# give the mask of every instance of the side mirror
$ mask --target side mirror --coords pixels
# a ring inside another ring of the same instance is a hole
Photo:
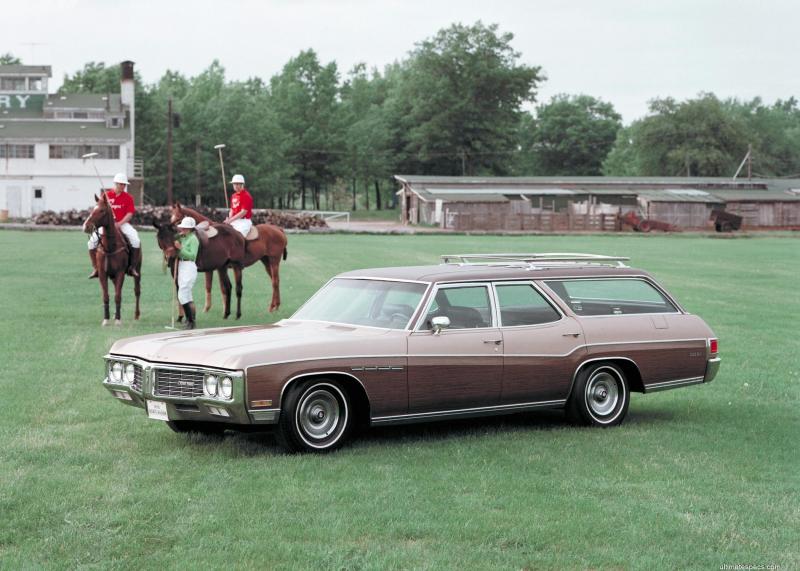
[[[451,324],[450,319],[446,316],[437,316],[431,319],[431,323],[434,335],[439,335],[443,329],[449,328]]]

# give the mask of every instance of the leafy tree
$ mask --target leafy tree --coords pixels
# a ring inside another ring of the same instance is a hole
[[[617,133],[621,126],[621,118],[612,105],[587,95],[570,96],[563,94],[552,98],[550,102],[538,107],[535,128],[530,138],[532,143],[531,151],[536,175],[600,175],[602,163],[614,144]]]
[[[281,73],[273,77],[270,82],[271,104],[275,112],[278,125],[284,134],[286,156],[291,166],[293,177],[299,185],[301,194],[301,208],[306,208],[307,189],[311,189],[314,206],[318,209],[320,192],[324,184],[333,181],[337,160],[344,152],[342,148],[342,127],[338,110],[338,73],[335,61],[323,66],[312,49],[302,52],[285,65]]]
[[[22,63],[20,58],[16,57],[11,52],[7,52],[0,55],[0,65],[18,65]]]
[[[59,89],[59,93],[63,94],[72,93],[118,93],[120,88],[120,69],[118,65],[108,67],[102,62],[90,62],[84,65],[83,69],[76,72],[71,76],[65,73],[62,85]],[[141,84],[141,80],[137,76],[137,84]]]
[[[399,69],[400,80],[394,82],[388,104],[394,132],[402,134],[404,156],[400,166],[404,171],[428,174],[466,174],[487,173],[502,174],[508,171],[511,157],[516,149],[515,135],[520,116],[520,107],[523,102],[534,100],[536,86],[543,78],[539,68],[518,63],[520,54],[511,47],[512,33],[499,34],[497,25],[485,26],[479,22],[471,26],[455,24],[419,44],[410,57]]]
[[[698,98],[679,103],[670,98],[653,100],[650,104],[650,115],[631,124],[627,134],[629,138],[620,142],[632,148],[612,152],[604,168],[605,174],[632,173],[643,176],[732,176],[746,151],[748,142],[746,126],[742,121],[728,112],[722,102],[712,94],[703,94]],[[623,155],[632,163],[623,167]]]

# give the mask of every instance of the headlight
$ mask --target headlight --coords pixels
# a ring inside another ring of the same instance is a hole
[[[133,384],[135,378],[134,371],[134,365],[131,363],[129,363],[124,365],[123,376],[124,382],[127,384]]]
[[[110,376],[112,381],[119,383],[122,382],[123,368],[122,363],[115,361],[110,364],[109,371]]]
[[[204,390],[207,396],[216,396],[218,389],[218,378],[214,375],[209,374],[204,379]]]
[[[232,395],[232,381],[230,377],[224,377],[220,384],[220,393],[222,397],[226,399],[230,399]]]

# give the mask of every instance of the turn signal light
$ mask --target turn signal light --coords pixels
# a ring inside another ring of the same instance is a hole
[[[718,353],[718,339],[710,339],[710,354],[714,354]]]

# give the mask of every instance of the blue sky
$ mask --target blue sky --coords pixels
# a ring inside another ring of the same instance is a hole
[[[705,91],[747,99],[761,95],[767,102],[800,94],[800,74],[797,69],[800,2],[772,0],[757,2],[707,0],[643,1],[622,0],[518,1],[514,0],[474,1],[265,0],[261,1],[113,0],[5,1],[0,8],[0,53],[11,51],[28,63],[53,65],[55,88],[64,76],[90,61],[116,62],[132,58],[145,81],[155,81],[168,67],[194,76],[217,58],[233,80],[258,75],[266,80],[302,49],[314,48],[323,62],[336,60],[342,74],[359,61],[378,67],[404,57],[416,43],[454,22],[498,23],[501,31],[514,33],[513,45],[525,63],[541,66],[548,78],[540,88],[539,101],[560,93],[587,93],[611,102],[628,122],[646,113],[648,100],[662,95],[683,99]]]

